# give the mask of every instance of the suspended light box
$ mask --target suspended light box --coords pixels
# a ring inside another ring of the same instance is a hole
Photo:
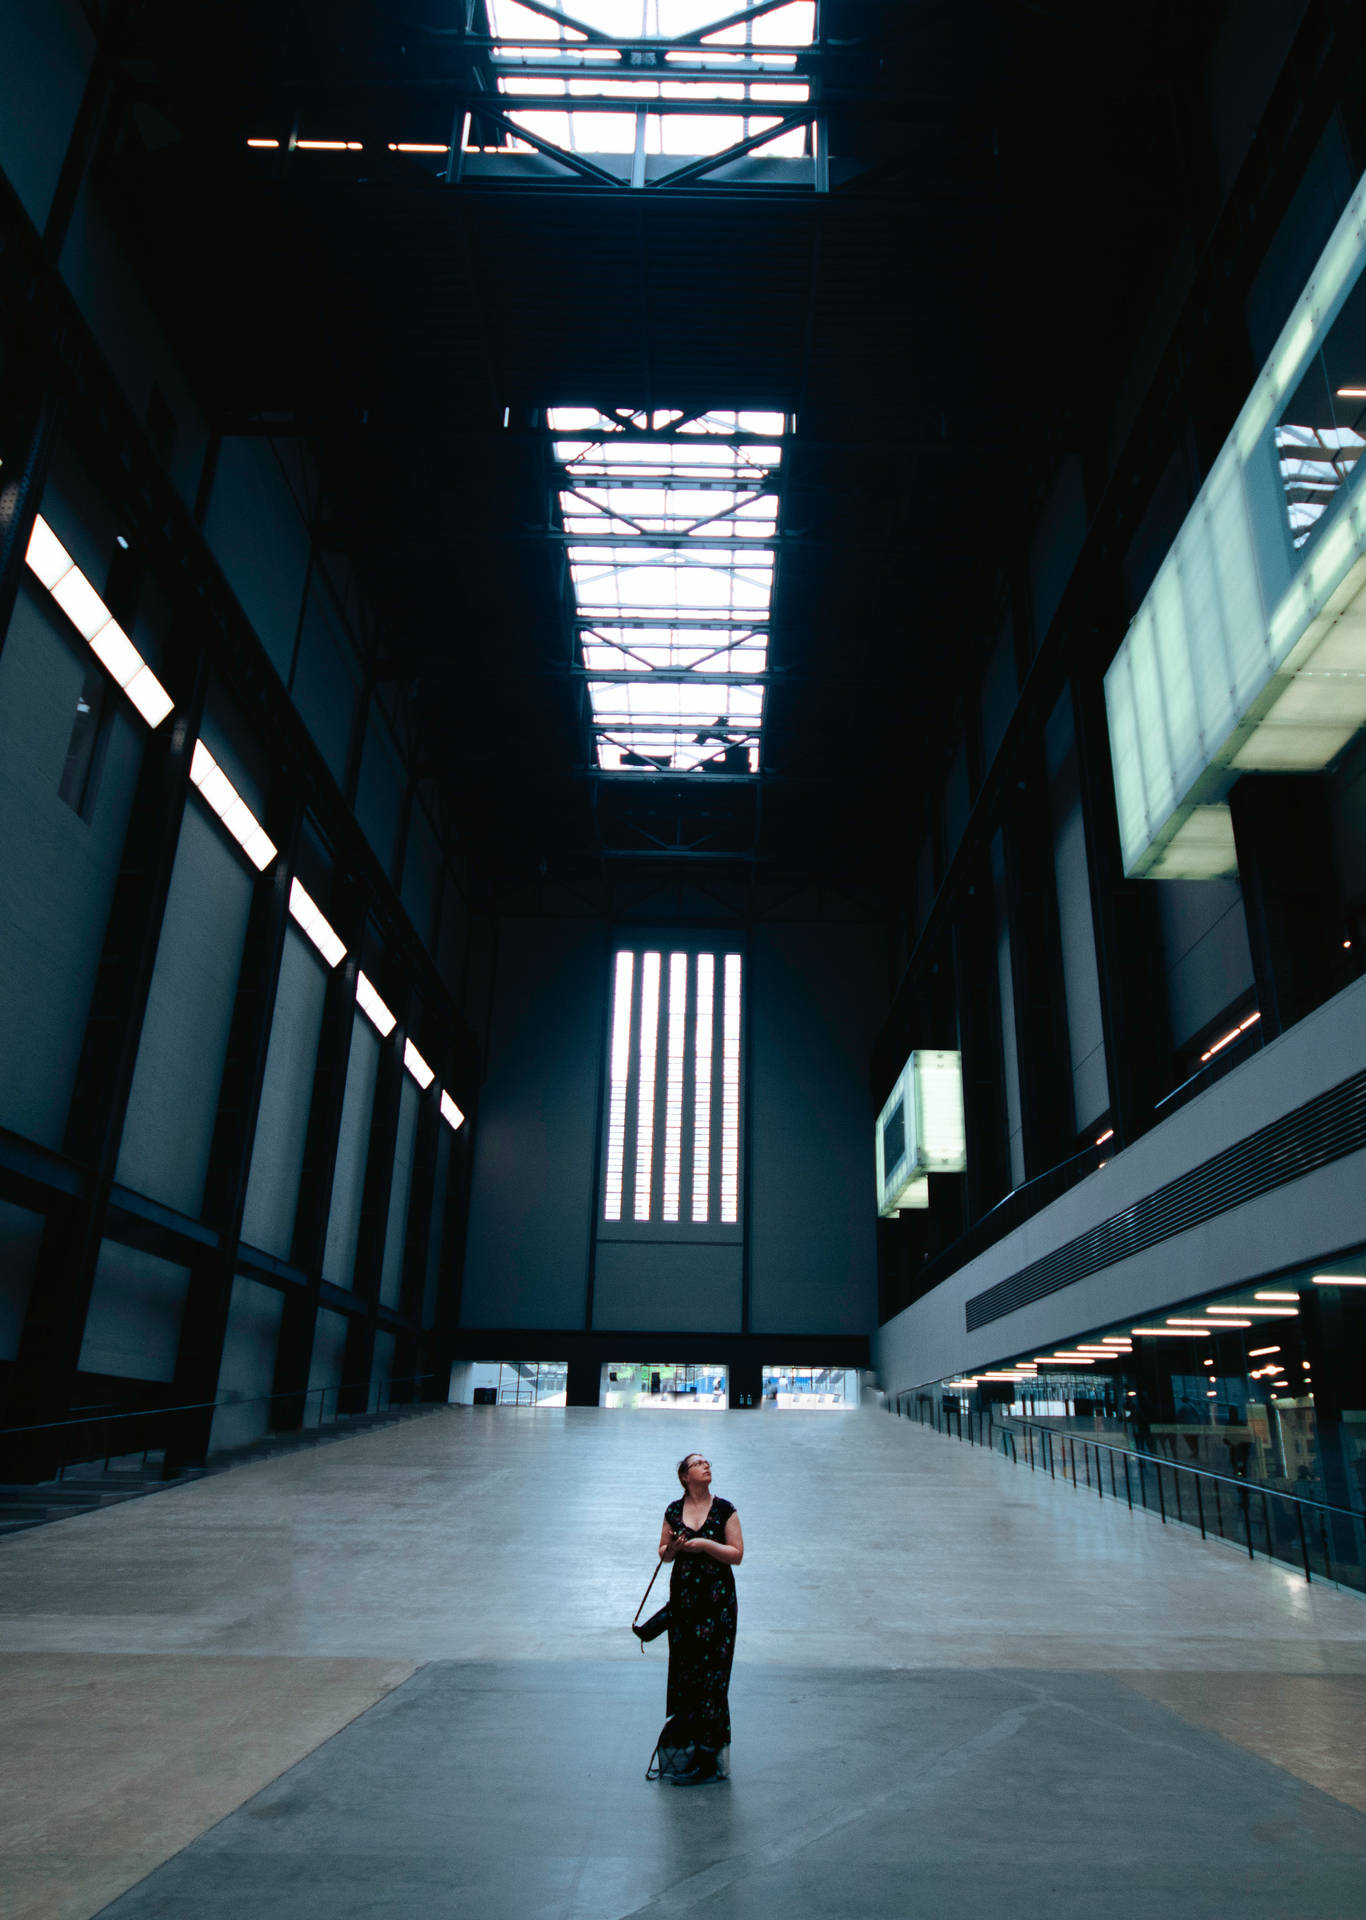
[[[929,1207],[929,1174],[965,1171],[965,1126],[960,1053],[951,1051],[917,1051],[910,1054],[875,1125],[875,1147],[879,1214],[886,1218],[904,1210]]]
[[[1203,878],[1237,870],[1227,793],[1244,771],[1308,771],[1329,766],[1366,721],[1366,499],[1359,484],[1360,454],[1366,447],[1366,280],[1366,183],[1364,178],[1347,206],[1105,677],[1105,690],[1121,843],[1129,876]]]

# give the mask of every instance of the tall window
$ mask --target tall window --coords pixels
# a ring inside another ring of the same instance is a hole
[[[742,973],[741,955],[648,950],[617,953],[613,970],[603,1214],[607,1222],[739,1224]]]

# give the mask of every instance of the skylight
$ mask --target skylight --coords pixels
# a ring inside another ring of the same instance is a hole
[[[773,580],[783,442],[791,417],[779,412],[551,408],[548,414],[577,620],[580,657],[587,674],[595,766],[605,771],[747,775],[758,773]]]
[[[813,152],[812,75],[802,56],[816,38],[813,0],[759,0],[747,7],[701,0],[485,0],[498,93],[507,103],[493,123],[506,129],[500,151],[558,151],[576,155],[623,156],[632,186],[657,185],[683,164],[728,153],[810,160]]]

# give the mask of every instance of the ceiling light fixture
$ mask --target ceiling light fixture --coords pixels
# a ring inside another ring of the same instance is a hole
[[[363,971],[359,971],[357,977],[356,1000],[361,1009],[371,1021],[381,1036],[387,1038],[396,1024],[396,1016],[388,1007]]]
[[[449,1094],[443,1090],[440,1097],[440,1111],[442,1118],[446,1120],[453,1130],[457,1130],[463,1124],[464,1114]]]
[[[125,692],[149,726],[156,728],[174,708],[172,699],[41,515],[35,519],[26,554],[27,564],[77,628],[120,688]]]
[[[405,1038],[404,1049],[404,1067],[416,1082],[424,1091],[429,1088],[434,1078],[434,1071],[428,1064],[410,1038]]]
[[[190,779],[207,803],[258,870],[264,871],[276,857],[277,848],[251,810],[201,740],[196,741],[190,768]]]
[[[296,877],[291,882],[289,909],[291,916],[314,945],[330,968],[334,968],[345,955],[346,948],[330,924]]]

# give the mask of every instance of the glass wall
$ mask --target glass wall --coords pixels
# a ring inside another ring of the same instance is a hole
[[[600,1405],[610,1408],[630,1408],[651,1411],[725,1409],[728,1402],[728,1367],[720,1364],[633,1363],[609,1362],[603,1369]]]
[[[1227,1477],[1366,1514],[1366,1248],[1349,1258],[1231,1292],[1211,1293],[1169,1313],[1119,1322],[1052,1350],[1007,1355],[996,1365],[936,1383],[935,1396],[965,1415],[989,1411],[997,1423],[1034,1423]]]
[[[859,1374],[857,1369],[765,1366],[763,1370],[763,1405],[784,1410],[808,1410],[841,1411],[859,1405]]]

